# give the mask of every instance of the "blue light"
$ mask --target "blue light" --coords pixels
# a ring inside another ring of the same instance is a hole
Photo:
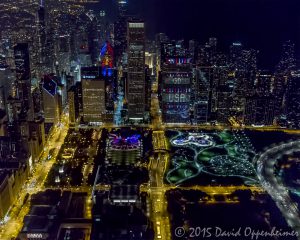
[[[107,50],[107,43],[105,43],[101,50],[100,56],[103,57],[105,54]]]
[[[111,68],[109,68],[107,72],[107,73],[109,77],[113,75],[113,72]]]
[[[105,76],[107,75],[107,71],[106,67],[103,67],[102,70],[102,75]]]

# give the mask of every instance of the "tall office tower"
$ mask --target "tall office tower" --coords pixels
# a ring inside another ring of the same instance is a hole
[[[82,89],[82,82],[76,82],[75,87],[75,96],[77,100],[78,106],[77,105],[78,109],[78,115],[80,118],[80,120],[83,120],[83,106]]]
[[[39,63],[41,64],[45,63],[46,53],[46,45],[47,41],[46,34],[46,29],[45,12],[45,8],[41,5],[38,11],[37,16],[37,27],[38,43],[39,59]]]
[[[68,99],[69,115],[69,121],[72,126],[73,123],[74,125],[78,116],[78,111],[76,115],[76,105],[75,90],[75,86],[72,86],[68,91]],[[77,118],[76,116],[77,114]]]
[[[270,96],[272,93],[273,88],[274,76],[268,71],[260,71],[257,75],[257,77],[254,85],[256,94],[259,96]]]
[[[162,62],[161,64],[162,57],[162,53],[163,47],[162,49],[163,43],[167,43],[169,40],[168,36],[164,33],[159,33],[155,35],[156,59],[156,68],[157,72],[159,72],[161,68]]]
[[[128,112],[128,116],[130,120],[135,120],[139,121],[144,119],[145,103],[145,29],[144,22],[136,20],[129,20],[128,23],[128,66],[127,91]]]
[[[231,69],[236,70],[238,70],[240,68],[242,60],[242,56],[243,46],[240,42],[234,42],[230,47],[230,54],[229,58]]]
[[[81,69],[82,94],[83,112],[83,118],[84,122],[94,123],[98,123],[103,122],[103,117],[105,114],[106,109],[105,108],[105,81],[102,76],[100,67],[86,67]]]
[[[235,65],[235,69],[231,69],[232,72],[235,76],[236,80],[236,84],[235,91],[238,97],[240,98],[246,96],[250,96],[254,94],[254,84],[256,79],[257,69],[257,57],[258,51],[253,49],[248,49],[250,50],[242,50],[240,57],[240,61],[238,61]]]
[[[151,70],[150,70],[148,65],[146,65],[145,70],[145,111],[146,113],[150,113],[151,101],[151,91],[152,87],[151,86],[151,82],[153,78],[153,76],[151,74]]]
[[[194,109],[195,123],[199,124],[208,122],[209,118],[210,110],[209,111],[210,103],[209,99],[210,93],[210,81],[212,73],[212,68],[208,67],[199,67],[195,69],[194,70],[196,78],[196,85],[194,90],[195,92]]]
[[[156,46],[154,41],[147,41],[146,45],[145,60],[145,64],[150,68],[148,69],[152,72],[150,74],[154,76],[157,70],[156,69],[157,63],[156,50]]]
[[[29,132],[28,145],[29,151],[31,154],[32,160],[34,164],[38,159],[40,155],[43,150],[45,142],[45,132],[44,119],[40,117],[41,118],[36,118],[35,120],[28,123],[29,125]]]
[[[228,123],[229,118],[233,116],[235,116],[235,111],[233,103],[233,97],[232,88],[231,90],[229,86],[220,86],[217,91],[217,96],[216,113],[217,121],[221,123]]]
[[[123,16],[127,15],[128,5],[128,0],[118,0],[118,4],[119,16]]]
[[[273,84],[272,93],[275,98],[276,103],[275,106],[275,116],[278,123],[279,123],[281,118],[283,117],[284,109],[284,96],[285,96],[288,79],[288,77],[281,74],[275,74]]]
[[[272,125],[274,120],[275,106],[275,101],[273,97],[271,96],[261,96],[255,95],[251,97],[246,97],[246,105],[244,115],[244,124],[247,125]]]
[[[285,103],[288,126],[290,127],[299,129],[300,127],[300,76],[300,70],[293,72],[291,77],[288,80],[287,89],[285,97]]]
[[[61,76],[66,73],[69,73],[71,68],[71,64],[70,66],[71,60],[70,39],[69,35],[66,35],[65,34],[57,36],[55,47],[55,49],[56,63],[55,63],[57,71],[56,74],[57,76]]]
[[[189,43],[189,53],[190,57],[194,60],[192,61],[195,62],[197,60],[195,59],[197,55],[198,42],[195,40],[190,40]]]
[[[61,107],[61,97],[58,92],[58,85],[54,78],[54,76],[50,75],[45,75],[42,82],[42,87],[43,105],[43,109],[45,121],[45,123],[49,124],[53,124],[57,123],[60,119]]]
[[[101,49],[100,53],[101,67],[101,75],[105,82],[105,113],[103,116],[103,121],[106,122],[112,122],[113,118],[114,110],[114,103],[117,98],[117,74],[118,74],[114,67],[114,51],[110,43],[107,41],[103,46]]]
[[[119,12],[118,13],[118,17],[115,23],[114,24],[114,42],[115,58],[115,62],[117,66],[122,65],[123,61],[123,56],[127,49],[127,35],[128,29],[127,31],[128,24],[127,22],[129,19],[127,15],[127,9],[128,5],[127,0],[118,0],[117,5],[118,3],[118,8]]]
[[[216,53],[217,51],[217,45],[218,41],[217,38],[213,37],[212,37],[210,38],[209,39],[209,44],[211,47],[213,52]]]
[[[212,50],[211,46],[207,43],[204,45],[200,45],[198,46],[197,57],[197,65],[201,66],[202,67],[206,67],[214,65],[213,64],[213,60],[212,62],[213,57]]]
[[[105,18],[105,12],[101,11],[99,15],[97,15],[92,12],[90,18],[91,16],[91,22],[90,22],[88,31],[89,47],[93,64],[97,64],[99,61],[99,54],[101,46],[103,45],[106,39],[106,31],[104,18]]]
[[[27,111],[32,107],[31,90],[31,75],[30,70],[29,51],[28,44],[24,43],[18,43],[14,48],[15,63],[16,69],[16,76],[17,92],[17,96],[22,102],[22,106],[26,112]]]
[[[6,106],[6,99],[10,96],[12,95],[13,85],[13,84],[15,80],[15,73],[9,68],[5,68],[7,69],[0,70],[0,87],[3,88],[3,101],[5,108]],[[3,109],[6,109],[4,108],[0,107]]]
[[[124,16],[120,16],[114,24],[114,43],[115,57],[115,61],[118,65],[122,63],[123,54],[126,52],[127,46],[127,22],[128,18]]]
[[[279,73],[286,75],[288,75],[293,69],[294,71],[296,66],[295,51],[295,44],[289,40],[290,41],[287,41],[283,44],[282,49],[281,59],[279,63],[276,68],[276,72]]]
[[[99,47],[101,47],[105,42],[108,38],[109,33],[107,27],[108,29],[107,24],[108,24],[106,20],[106,12],[103,10],[101,10],[99,15],[96,17],[97,21],[97,32],[99,39]]]
[[[191,123],[191,110],[192,80],[193,76],[192,74],[192,70],[190,65],[165,65],[161,73],[161,93],[160,91],[161,98],[162,118],[165,123]]]
[[[229,70],[228,66],[216,66],[216,65],[211,67],[212,71],[212,77],[210,83],[210,108],[212,120],[216,118],[218,116],[218,112],[222,111],[226,111],[224,108],[226,104],[222,104],[221,108],[219,102],[219,101],[223,101],[223,100],[220,96],[222,92],[226,93],[226,95],[228,91],[231,91],[231,87],[228,76],[229,72]],[[222,123],[223,121],[223,116],[222,118]],[[219,106],[220,108],[218,109]]]

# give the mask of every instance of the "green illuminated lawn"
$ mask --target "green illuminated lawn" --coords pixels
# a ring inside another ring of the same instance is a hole
[[[238,133],[227,131],[223,131],[221,132],[198,132],[173,132],[169,140],[173,151],[170,168],[166,175],[166,180],[168,183],[176,185],[192,181],[204,175],[209,179],[220,178],[224,179],[224,177],[229,178],[241,179],[245,183],[252,184],[256,182],[256,173],[251,161],[255,154],[254,150],[247,137],[242,133]]]

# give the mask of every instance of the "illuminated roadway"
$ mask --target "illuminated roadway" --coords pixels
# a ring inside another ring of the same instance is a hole
[[[171,240],[170,224],[169,215],[167,209],[167,200],[165,194],[167,189],[164,185],[164,176],[169,160],[169,154],[167,151],[163,152],[166,148],[166,140],[165,135],[163,131],[159,131],[157,132],[153,132],[153,141],[154,149],[157,153],[157,157],[155,156],[150,159],[149,169],[150,181],[150,185],[148,189],[150,194],[151,208],[151,214],[150,216],[153,223],[155,234],[155,239]]]
[[[52,166],[55,162],[60,148],[63,143],[68,131],[68,114],[64,112],[62,116],[61,123],[54,126],[49,134],[48,140],[40,157],[33,170],[32,175],[24,185],[19,196],[11,209],[8,215],[8,220],[4,224],[0,226],[0,240],[9,240],[12,238],[17,236],[23,225],[23,220],[25,216],[29,211],[30,207],[29,203],[29,199],[24,206],[23,203],[25,197],[27,193],[31,195],[43,190],[44,190],[44,183],[50,170]],[[52,159],[47,160],[47,158],[51,149],[55,149],[51,158]]]
[[[294,152],[298,152],[300,148],[300,140],[299,140],[286,143],[282,143],[276,146],[271,147],[264,152],[256,159],[257,169],[258,176],[262,186],[266,190],[276,203],[282,214],[285,218],[289,226],[293,229],[299,234],[298,239],[300,239],[300,227],[299,210],[297,206],[290,197],[288,188],[285,187],[276,177],[274,172],[277,161],[284,155],[289,155]]]

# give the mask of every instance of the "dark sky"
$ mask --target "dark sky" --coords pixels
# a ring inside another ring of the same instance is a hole
[[[214,36],[218,38],[220,43],[220,49],[227,50],[230,43],[234,41],[241,41],[246,47],[260,49],[260,65],[271,68],[278,60],[281,50],[281,43],[285,40],[291,39],[296,43],[298,50],[300,46],[300,0],[129,0],[129,12],[138,14],[146,20],[147,34],[149,38],[153,38],[154,34],[158,32],[166,32],[171,38],[178,39],[196,39],[204,43],[210,36]],[[115,7],[114,0],[101,0],[101,7],[104,7],[111,16],[115,15]]]

